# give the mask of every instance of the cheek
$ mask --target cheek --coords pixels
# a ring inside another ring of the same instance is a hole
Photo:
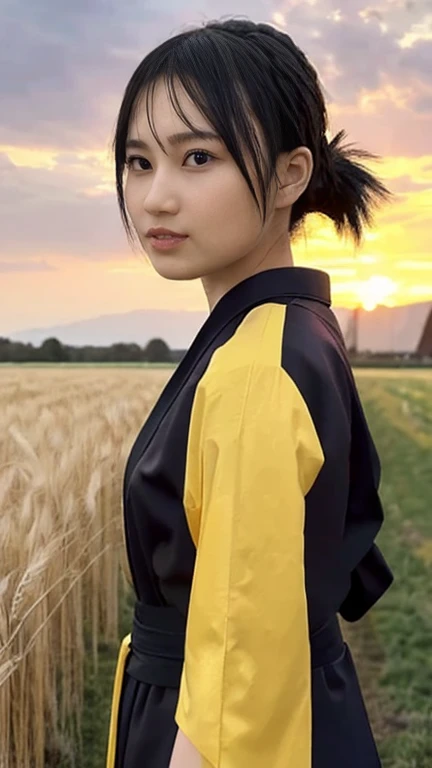
[[[137,190],[130,176],[127,176],[126,181],[124,187],[124,196],[126,208],[132,220],[134,220],[135,212],[137,208],[138,203],[137,196]]]
[[[217,235],[219,239],[234,238],[240,238],[247,232],[252,236],[261,229],[261,220],[259,210],[245,180],[238,169],[232,168],[222,168],[216,173],[209,174],[208,185],[204,194],[201,188],[197,194],[194,207],[196,211],[200,210],[203,218],[207,224],[207,232]]]

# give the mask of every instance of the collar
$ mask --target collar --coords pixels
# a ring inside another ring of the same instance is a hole
[[[215,306],[209,317],[212,325],[220,319],[237,314],[250,306],[277,298],[292,297],[314,300],[331,307],[331,296],[330,279],[327,273],[320,270],[304,267],[282,267],[268,270],[252,275],[236,285],[225,294]]]

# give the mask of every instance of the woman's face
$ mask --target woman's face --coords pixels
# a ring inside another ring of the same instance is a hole
[[[189,130],[174,110],[167,96],[165,83],[159,82],[154,93],[153,121],[156,132],[165,149],[166,155],[153,136],[146,116],[145,99],[140,101],[130,123],[126,153],[128,167],[125,188],[125,201],[128,212],[141,243],[157,272],[165,278],[176,280],[186,280],[204,277],[225,269],[259,249],[272,216],[263,227],[260,213],[245,180],[236,164],[218,136],[201,138],[190,134]],[[147,234],[149,229],[160,227],[188,236],[180,244],[168,250],[161,250],[154,245]],[[191,123],[201,131],[214,133],[213,129],[183,91],[179,89],[178,98]],[[169,138],[176,134],[183,134],[177,141]]]

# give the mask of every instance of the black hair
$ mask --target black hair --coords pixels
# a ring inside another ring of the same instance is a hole
[[[127,85],[118,115],[113,146],[115,157],[117,195],[122,219],[129,237],[133,237],[125,205],[123,181],[126,159],[125,147],[130,121],[141,98],[145,95],[147,115],[152,132],[161,147],[152,119],[152,100],[157,83],[164,79],[172,106],[188,128],[195,129],[179,104],[176,87],[179,83],[223,141],[246,181],[264,220],[267,212],[267,196],[270,184],[276,177],[276,163],[280,152],[289,152],[300,146],[309,147],[315,166],[308,187],[292,207],[290,231],[294,232],[309,213],[321,213],[332,219],[338,233],[351,235],[356,243],[361,242],[364,226],[372,224],[373,209],[392,195],[384,185],[359,161],[378,159],[372,153],[343,144],[347,134],[342,130],[328,143],[326,136],[328,117],[325,101],[316,70],[288,35],[267,24],[231,18],[223,21],[213,21],[170,38],[151,51],[138,66]],[[243,147],[253,162],[261,200],[257,196],[246,165]],[[264,147],[259,143],[254,118],[262,130]]]

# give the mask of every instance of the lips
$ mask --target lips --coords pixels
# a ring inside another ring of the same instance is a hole
[[[146,234],[147,237],[159,239],[177,239],[186,238],[187,235],[180,233],[164,228],[150,228]]]
[[[156,250],[161,252],[175,250],[185,243],[188,238],[187,235],[176,234],[166,230],[165,231],[157,230],[149,230],[150,235],[149,240],[151,247]]]
[[[158,240],[174,240],[185,239],[186,236],[172,235],[159,235],[155,236],[151,236],[155,239]]]

